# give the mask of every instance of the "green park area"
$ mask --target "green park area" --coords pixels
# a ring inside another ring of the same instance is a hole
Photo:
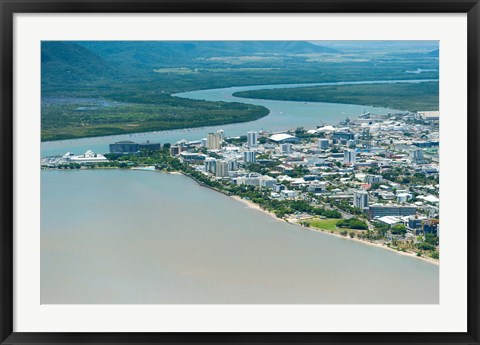
[[[301,223],[304,225],[310,227],[316,228],[334,233],[340,234],[344,236],[350,235],[350,237],[354,237],[361,233],[368,230],[368,226],[365,222],[361,220],[356,218],[346,219],[341,219],[321,218],[315,217]]]

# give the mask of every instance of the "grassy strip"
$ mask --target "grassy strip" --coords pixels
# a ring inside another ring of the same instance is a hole
[[[309,224],[309,226],[323,230],[325,230],[336,233],[348,232],[349,233],[351,232],[360,233],[367,230],[362,230],[346,228],[337,227],[336,224],[341,220],[339,219],[329,219],[313,218],[305,221]]]

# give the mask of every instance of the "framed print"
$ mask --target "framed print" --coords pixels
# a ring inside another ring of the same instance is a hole
[[[2,115],[1,344],[32,343],[274,343],[478,343],[478,114],[478,1],[374,2],[193,1],[185,2],[41,1],[2,1],[1,78]]]

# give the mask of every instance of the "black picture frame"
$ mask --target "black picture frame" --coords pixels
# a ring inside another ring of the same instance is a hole
[[[480,5],[478,0],[409,0],[397,1],[375,0],[360,1],[354,0],[230,0],[186,0],[122,0],[118,1],[102,0],[78,0],[74,1],[60,0],[0,0],[1,24],[0,58],[1,62],[1,158],[2,163],[0,189],[1,200],[0,263],[0,340],[2,344],[91,344],[126,344],[211,343],[296,343],[353,344],[390,343],[403,344],[479,344],[479,251],[480,247],[478,229],[480,214],[478,205],[480,190],[478,181],[480,160],[479,139],[480,130],[479,113],[479,59]],[[14,197],[12,183],[14,179],[13,162],[13,20],[14,13],[144,13],[148,12],[171,13],[179,12],[202,13],[305,13],[468,13],[468,157],[474,157],[468,161],[468,304],[468,331],[464,333],[23,333],[13,332],[13,203]]]

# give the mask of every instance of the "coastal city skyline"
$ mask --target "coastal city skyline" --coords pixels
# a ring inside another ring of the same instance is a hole
[[[102,90],[102,80],[88,74],[73,82],[68,72],[62,82],[49,76],[61,63],[52,59],[71,62],[69,50],[106,65],[102,78],[110,81],[108,61],[127,61],[126,52],[133,49],[131,43],[65,42],[45,45],[44,73],[47,77],[42,98],[42,157],[42,300],[46,303],[164,303],[282,303],[438,303],[438,268],[440,255],[439,170],[438,42],[401,43],[403,53],[395,49],[395,44],[337,44],[300,42],[154,43],[142,43],[135,53],[156,62],[145,73],[160,78],[158,83],[145,89],[133,87],[93,95],[89,89]],[[60,232],[61,217],[53,216],[56,209],[66,207],[82,208],[86,218],[70,222],[70,232]],[[86,295],[73,297],[76,289],[71,286],[82,274],[109,288],[99,290],[89,283]],[[68,269],[67,290],[52,286],[53,276]],[[66,183],[78,193],[78,201],[59,194],[57,183]],[[421,293],[400,297],[401,289],[413,288],[413,279],[424,286]],[[123,262],[125,277],[105,280],[113,272],[121,272],[114,262]],[[263,238],[268,232],[273,240],[279,235],[277,248],[269,248]],[[98,274],[89,268],[87,252],[99,262]],[[90,204],[79,197],[88,191],[99,198]],[[127,260],[122,254],[131,243],[136,257]],[[142,282],[143,296],[125,293]],[[72,245],[74,257],[56,251]],[[306,283],[297,286],[285,279],[290,275]],[[372,283],[385,286],[383,293],[373,293]],[[135,83],[143,80],[127,73],[121,77]],[[153,280],[133,278],[138,269]],[[345,284],[357,284],[359,293],[351,293]],[[166,55],[154,55],[154,51],[170,52],[178,61]],[[279,294],[267,295],[272,286],[277,286]],[[64,71],[81,70],[86,66],[66,67]],[[57,83],[64,83],[66,90],[58,94]],[[208,203],[222,196],[232,200]],[[208,285],[217,297],[203,291]],[[117,214],[122,225],[107,214]],[[179,181],[180,176],[189,178],[193,183]],[[102,251],[106,239],[114,240]],[[177,193],[167,187],[169,183],[176,186]],[[305,258],[298,243],[304,243]],[[198,240],[196,230],[206,236]],[[228,74],[232,80],[217,79]],[[366,280],[356,275],[364,271]],[[59,254],[67,261],[56,261]],[[327,289],[322,282],[332,281]],[[250,82],[260,75],[262,81]],[[298,254],[289,256],[289,248]]]

